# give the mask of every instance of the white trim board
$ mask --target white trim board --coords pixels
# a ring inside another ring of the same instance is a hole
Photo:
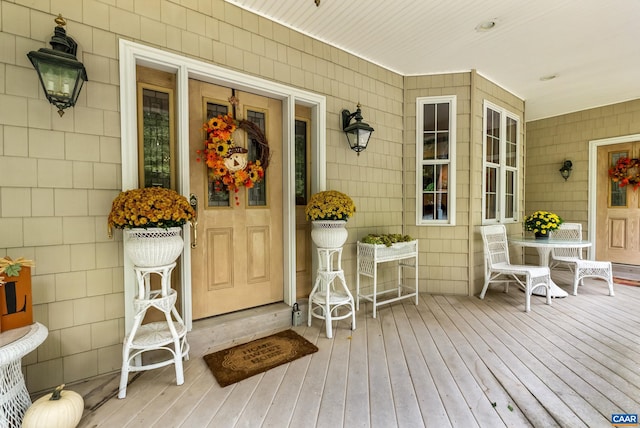
[[[189,183],[188,80],[192,78],[282,100],[283,104],[283,148],[283,188],[284,278],[284,302],[289,305],[294,304],[296,296],[295,273],[295,231],[294,156],[295,104],[311,107],[312,115],[311,144],[312,170],[312,193],[326,188],[326,97],[321,95],[224,68],[216,65],[126,40],[119,39],[120,74],[122,185],[123,190],[138,188],[136,93],[136,64],[176,73],[177,127],[177,149],[178,191],[188,197],[190,192]],[[183,232],[185,250],[181,259],[181,270],[182,314],[188,329],[192,329],[192,313],[190,239],[189,225],[185,225]],[[124,266],[125,333],[129,332],[133,323],[133,300],[136,287],[133,266],[126,256]]]

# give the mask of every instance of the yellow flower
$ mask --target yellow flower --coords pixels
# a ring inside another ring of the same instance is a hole
[[[109,232],[113,227],[121,229],[135,227],[156,227],[165,228],[181,226],[194,218],[195,212],[185,197],[170,189],[155,187],[135,189],[122,192],[114,199],[108,219]]]
[[[524,224],[525,231],[530,231],[537,233],[547,234],[548,231],[556,230],[563,221],[557,214],[546,211],[537,211],[529,216],[525,217]]]
[[[346,194],[336,191],[331,190],[317,193],[312,196],[305,209],[305,214],[309,220],[346,220],[355,213],[356,209],[352,199]]]

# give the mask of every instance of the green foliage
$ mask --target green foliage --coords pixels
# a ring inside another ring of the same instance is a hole
[[[369,244],[382,245],[389,247],[394,243],[403,242],[407,242],[415,240],[411,236],[407,235],[397,234],[369,234],[363,238],[361,242]]]

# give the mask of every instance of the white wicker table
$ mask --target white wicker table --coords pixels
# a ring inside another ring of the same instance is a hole
[[[357,244],[356,307],[358,311],[360,298],[373,303],[373,318],[376,318],[376,309],[380,305],[397,301],[403,299],[414,297],[416,306],[418,302],[418,240],[406,242],[395,243],[390,247],[359,242]],[[397,262],[398,266],[397,287],[378,292],[377,268],[379,263]],[[360,293],[360,275],[373,278],[373,293],[365,294]],[[414,268],[414,280],[412,284],[404,284],[403,279],[404,268]],[[379,297],[389,293],[398,293],[395,297],[378,301]]]
[[[593,244],[588,241],[578,241],[550,239],[537,239],[530,237],[525,237],[513,236],[508,238],[509,243],[515,244],[524,247],[535,248],[538,253],[540,266],[549,266],[549,256],[552,248],[588,248]],[[559,287],[551,279],[550,290],[551,298],[563,298],[568,296],[568,293]],[[546,292],[540,287],[536,289],[531,293],[540,296],[546,296]]]
[[[27,409],[32,403],[24,379],[21,368],[21,359],[39,346],[48,337],[48,329],[42,324],[37,322],[32,325],[10,330],[0,334],[0,427],[16,427],[21,426],[23,416]]]

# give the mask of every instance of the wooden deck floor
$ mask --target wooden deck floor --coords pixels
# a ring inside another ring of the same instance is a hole
[[[319,352],[224,388],[220,388],[202,360],[202,349],[192,349],[191,358],[185,365],[185,384],[176,387],[173,366],[144,373],[129,386],[126,399],[109,398],[92,412],[85,412],[80,427],[331,427],[527,427],[611,427],[611,413],[640,413],[640,287],[615,285],[616,297],[608,297],[605,283],[587,280],[579,295],[555,300],[551,306],[545,306],[543,297],[532,297],[532,312],[523,313],[524,295],[515,286],[506,294],[491,288],[484,300],[472,297],[421,295],[418,307],[408,301],[380,307],[377,320],[372,318],[370,305],[360,306],[356,331],[350,331],[346,320],[338,324],[333,339],[326,339],[322,322],[315,319],[312,327],[293,328],[319,347]]]

